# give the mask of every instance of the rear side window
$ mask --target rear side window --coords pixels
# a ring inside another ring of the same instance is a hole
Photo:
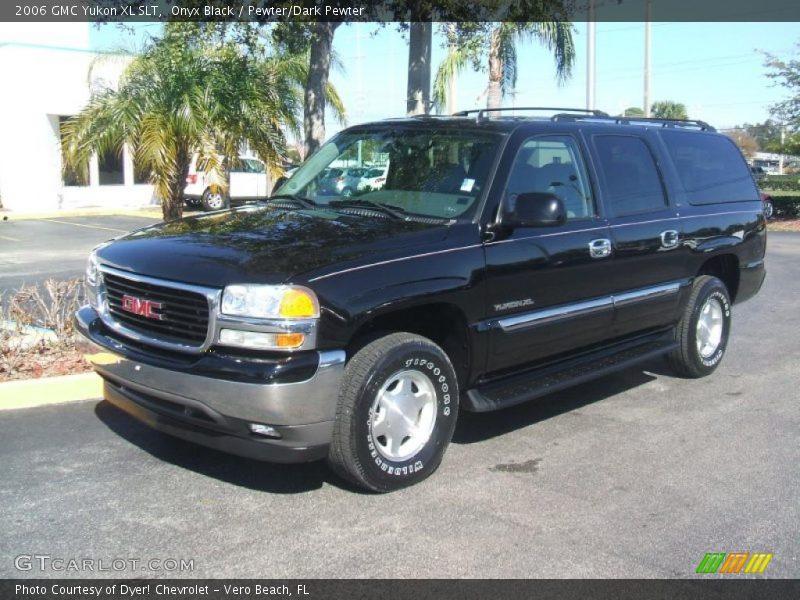
[[[600,165],[601,175],[601,186],[605,203],[614,216],[624,216],[663,209],[666,205],[666,199],[660,177],[653,157],[646,143],[641,138],[619,135],[598,135],[593,138]]]
[[[694,132],[664,131],[661,134],[673,162],[690,204],[707,204],[727,202],[759,200],[759,195],[746,162],[732,140],[725,137]]]

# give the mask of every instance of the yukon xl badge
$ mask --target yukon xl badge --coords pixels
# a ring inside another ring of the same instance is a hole
[[[122,295],[122,309],[126,311],[149,319],[164,320],[164,315],[154,311],[162,309],[163,305],[162,303],[135,297],[128,295]]]
[[[534,305],[534,301],[529,298],[524,298],[526,299],[512,301],[504,303],[499,304],[495,304],[493,307],[496,312],[504,311],[513,309],[526,307]]]

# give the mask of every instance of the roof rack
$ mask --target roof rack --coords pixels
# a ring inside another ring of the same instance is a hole
[[[455,112],[452,116],[463,117],[469,116],[470,114],[477,113],[476,121],[484,118],[486,113],[494,112],[517,111],[546,111],[559,112],[560,114],[575,113],[593,117],[602,117],[609,118],[608,114],[602,111],[576,108],[550,107],[513,107],[509,108],[488,108],[467,110]]]
[[[600,120],[617,124],[633,124],[637,123],[654,124],[658,124],[665,128],[687,127],[691,127],[706,131],[716,132],[715,128],[706,122],[701,120],[659,118],[643,117],[618,117],[591,115],[579,115],[564,113],[554,115],[551,119],[554,121],[569,120]]]

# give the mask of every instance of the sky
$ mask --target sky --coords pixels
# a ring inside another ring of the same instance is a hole
[[[704,120],[719,128],[764,121],[769,115],[769,106],[785,97],[785,90],[775,86],[765,75],[763,51],[784,58],[800,53],[800,22],[717,23],[654,22],[651,31],[651,101],[670,100],[685,103],[690,117]],[[333,47],[344,65],[344,72],[333,72],[331,78],[344,100],[348,113],[348,125],[404,115],[408,42],[392,23],[380,28],[377,24],[361,23],[339,27]],[[601,22],[596,25],[596,108],[616,115],[626,108],[643,105],[644,24],[635,22]],[[554,63],[549,52],[534,41],[518,46],[518,78],[516,95],[505,99],[505,106],[539,106],[586,107],[587,23],[575,23],[576,62],[570,81],[560,86],[556,83]],[[485,107],[486,74],[466,71],[457,80],[457,108],[461,110]],[[92,27],[88,41],[93,50],[102,50],[128,44],[137,37],[158,31],[158,24],[139,24],[132,36],[122,36],[115,26]],[[444,57],[443,37],[436,34],[432,62],[434,70]],[[327,118],[327,136],[342,128],[331,118]]]

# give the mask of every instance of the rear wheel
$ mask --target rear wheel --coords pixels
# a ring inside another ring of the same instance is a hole
[[[704,275],[696,278],[685,311],[675,331],[675,338],[680,346],[667,357],[670,366],[681,376],[695,378],[706,376],[715,370],[723,358],[727,346],[731,321],[731,305],[729,293],[723,282],[715,277]]]
[[[407,333],[394,333],[375,340],[358,351],[347,364],[339,397],[333,440],[328,460],[333,469],[344,478],[365,489],[377,492],[388,492],[422,481],[437,469],[453,434],[458,410],[458,387],[454,370],[446,354],[434,343],[423,337]]]
[[[229,207],[229,201],[225,195],[218,189],[207,188],[203,194],[202,199],[202,206],[204,210],[209,211],[220,210]]]

